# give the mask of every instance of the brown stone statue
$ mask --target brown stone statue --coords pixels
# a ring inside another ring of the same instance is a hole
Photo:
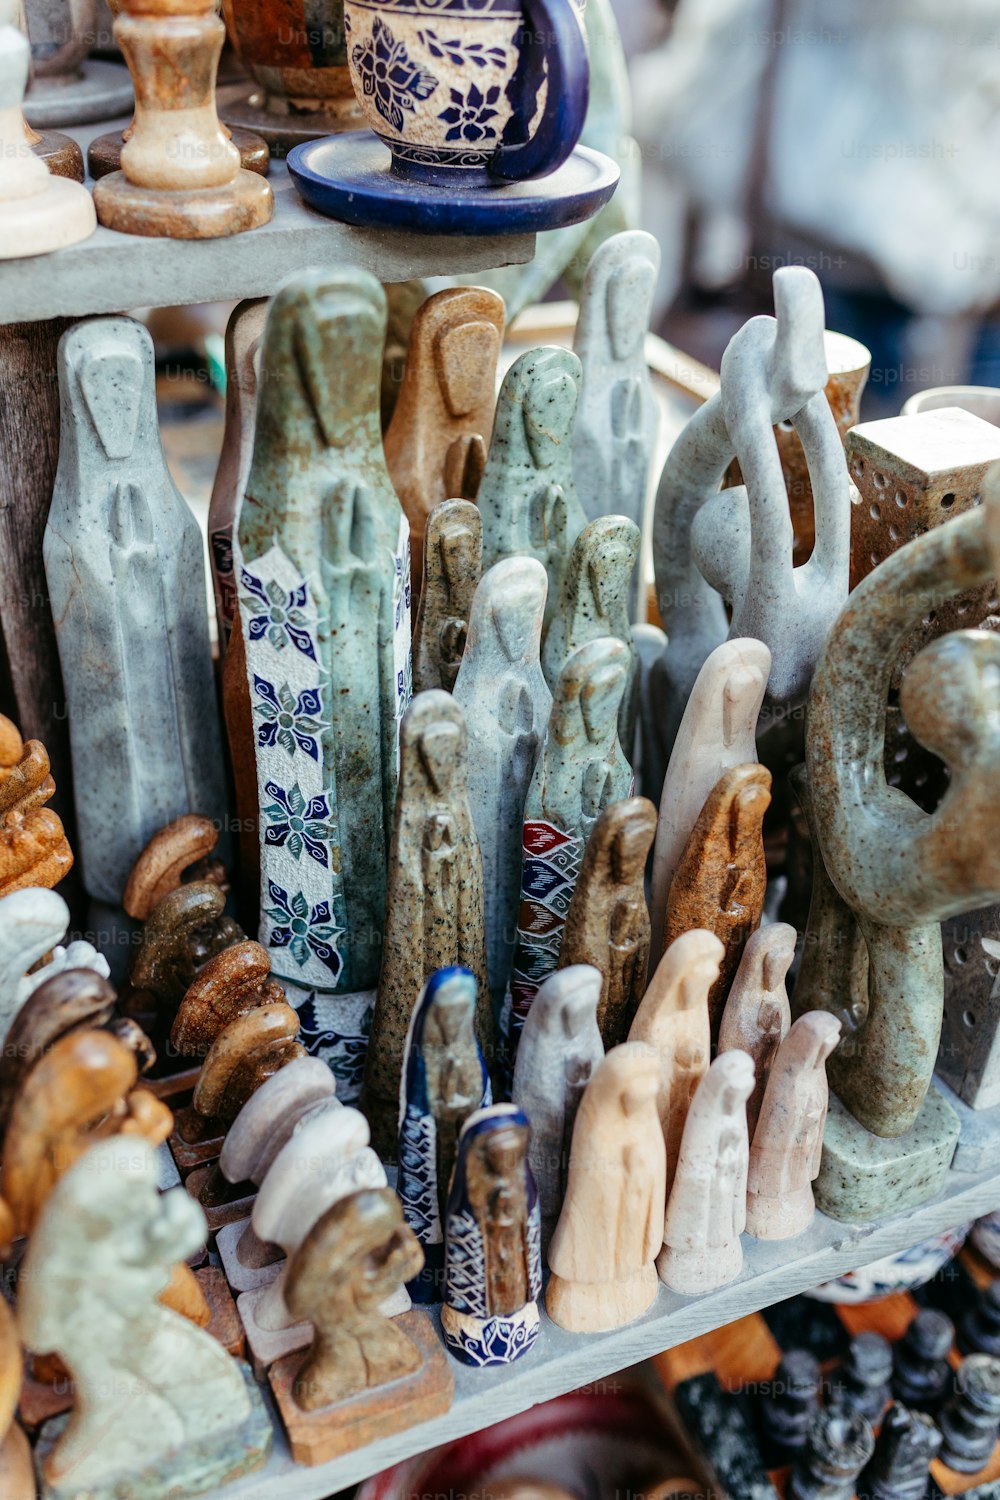
[[[157,904],[185,881],[198,880],[211,881],[226,890],[226,876],[221,861],[210,858],[218,840],[218,830],[210,818],[191,813],[181,816],[160,829],[141,852],[130,874],[123,893],[122,904],[128,915],[139,921],[147,921]]]
[[[425,981],[439,968],[458,964],[470,970],[478,982],[476,1033],[488,1064],[495,1058],[493,1013],[486,970],[482,862],[468,801],[466,760],[467,740],[464,713],[452,697],[441,690],[415,696],[402,722],[400,741],[400,773],[389,865],[383,956],[365,1068],[363,1107],[372,1127],[372,1144],[384,1160],[394,1158],[404,1049],[410,1019]]]
[[[568,913],[558,965],[592,964],[604,976],[597,1018],[606,1051],[626,1038],[645,986],[651,926],[644,891],[646,859],[656,831],[657,813],[652,802],[637,796],[612,804],[603,811],[589,838]]]
[[[5,1129],[14,1100],[27,1073],[41,1057],[61,1036],[84,1029],[98,1029],[106,1026],[114,1015],[115,991],[106,979],[90,969],[69,969],[55,975],[34,990],[17,1014],[4,1040],[0,1066],[0,1134]]]
[[[449,499],[435,506],[427,516],[423,560],[423,580],[414,623],[412,648],[414,693],[436,688],[452,691],[462,662],[472,601],[482,570],[482,520],[477,506],[469,500]]]
[[[38,740],[25,741],[18,761],[0,782],[0,896],[25,887],[54,887],[73,866],[73,856],[60,819],[54,811],[44,805],[55,793],[55,784],[50,774],[48,753]]]
[[[130,969],[130,979],[135,990],[147,992],[151,1006],[170,1013],[183,998],[199,969],[211,958],[232,944],[243,940],[244,934],[235,922],[225,914],[225,895],[219,885],[211,881],[197,881],[176,888],[158,903],[147,920]]]
[[[713,788],[689,837],[672,882],[668,899],[665,938],[666,947],[685,931],[699,927],[715,933],[726,947],[718,978],[708,995],[713,1040],[717,1038],[724,1004],[748,937],[759,926],[767,883],[761,823],[770,802],[771,773],[763,766],[753,762],[726,771]]]

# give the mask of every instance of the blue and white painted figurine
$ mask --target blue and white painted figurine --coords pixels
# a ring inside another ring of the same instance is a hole
[[[442,1328],[449,1351],[464,1363],[480,1367],[509,1363],[525,1354],[536,1340],[539,1324],[537,1301],[541,1291],[541,1226],[537,1190],[528,1160],[530,1125],[522,1111],[512,1104],[500,1104],[473,1113],[462,1128],[445,1221],[445,1304],[442,1311]]]

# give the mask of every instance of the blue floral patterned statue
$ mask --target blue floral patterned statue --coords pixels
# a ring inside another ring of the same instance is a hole
[[[540,1211],[536,1187],[527,1158],[531,1130],[526,1116],[513,1104],[500,1104],[471,1114],[462,1129],[445,1222],[445,1303],[442,1313],[442,1328],[448,1349],[462,1362],[479,1367],[510,1363],[528,1351],[537,1337],[539,1323],[537,1301],[541,1291]]]
[[[478,983],[469,969],[453,966],[438,970],[425,985],[409,1026],[404,1065],[404,1085],[399,1126],[399,1169],[397,1188],[406,1220],[425,1252],[424,1268],[408,1287],[414,1302],[440,1301],[444,1262],[444,1226],[448,1193],[462,1127],[469,1116],[493,1102],[488,1072],[474,1030]]]

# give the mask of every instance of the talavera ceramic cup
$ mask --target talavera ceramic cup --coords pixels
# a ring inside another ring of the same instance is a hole
[[[368,124],[391,151],[394,172],[420,182],[474,187],[542,176],[555,170],[570,156],[583,127],[589,93],[589,67],[583,25],[573,0],[344,0],[348,59],[354,91]]]

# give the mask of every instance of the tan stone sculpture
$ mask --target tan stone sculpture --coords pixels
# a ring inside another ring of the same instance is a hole
[[[462,662],[473,598],[481,574],[482,556],[482,522],[477,506],[469,500],[448,499],[435,506],[426,517],[423,557],[423,575],[413,629],[413,689],[416,694],[434,688],[452,691]]]
[[[83,1029],[101,1029],[113,1019],[116,993],[105,977],[89,969],[74,968],[56,974],[33,990],[15,1017],[3,1040],[3,1049],[0,1055],[0,1135],[5,1130],[14,1101],[29,1070],[61,1036]]]
[[[225,894],[214,881],[195,881],[177,888],[159,901],[148,918],[130,967],[130,980],[135,990],[145,992],[152,1004],[173,1018],[173,1010],[183,998],[199,969],[211,958],[232,944],[244,940],[244,935],[236,923],[225,914]]]
[[[0,896],[28,887],[54,887],[73,866],[73,854],[58,815],[44,805],[55,793],[55,784],[49,772],[49,757],[43,745],[37,739],[24,742],[19,761],[0,782]]]
[[[158,903],[186,881],[208,880],[226,889],[225,871],[220,861],[210,858],[218,840],[218,830],[210,818],[192,813],[183,815],[163,827],[152,837],[135,862],[124,889],[122,903],[127,915],[146,923]]]
[[[747,1103],[748,1128],[752,1139],[774,1056],[791,1025],[791,1013],[784,980],[795,954],[796,931],[786,923],[773,923],[752,933],[746,944],[723,1012],[718,1039],[719,1053],[740,1048],[752,1057],[755,1068],[755,1084]]]

